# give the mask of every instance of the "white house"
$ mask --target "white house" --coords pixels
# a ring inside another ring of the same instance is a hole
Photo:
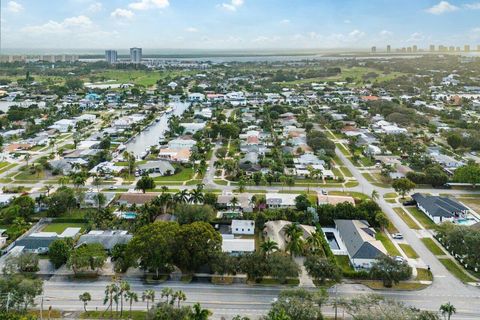
[[[254,235],[255,231],[255,222],[252,220],[232,220],[231,226],[232,234],[249,235]]]
[[[237,255],[245,253],[254,252],[255,250],[255,239],[243,239],[235,238],[233,234],[222,234],[222,251],[233,255]]]
[[[295,207],[295,200],[298,195],[299,194],[289,194],[271,193],[267,193],[266,196],[266,203],[269,208],[291,208]]]

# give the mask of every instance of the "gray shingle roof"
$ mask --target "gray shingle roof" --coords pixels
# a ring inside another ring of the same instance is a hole
[[[378,241],[374,237],[374,231],[371,230],[366,222],[351,220],[334,220],[336,226],[351,258],[354,259],[374,259],[384,254],[377,246],[379,246]],[[364,230],[368,228],[368,232]]]
[[[436,196],[431,196],[425,195],[418,193],[412,194],[412,199],[416,201],[418,205],[424,208],[431,216],[436,217],[442,217],[451,218],[457,213],[468,211],[468,208],[467,208],[458,202],[450,198],[446,197]]]

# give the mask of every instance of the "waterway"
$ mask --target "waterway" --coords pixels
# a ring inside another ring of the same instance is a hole
[[[137,157],[152,146],[159,144],[159,138],[163,136],[168,129],[168,120],[174,115],[180,116],[187,110],[191,103],[174,102],[169,105],[173,110],[169,113],[165,113],[160,117],[158,122],[155,122],[131,140],[126,144],[126,150],[134,153]]]

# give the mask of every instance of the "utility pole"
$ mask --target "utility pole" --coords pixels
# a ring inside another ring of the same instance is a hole
[[[44,298],[42,294],[41,302],[40,317],[41,320],[43,320],[43,310]]]
[[[335,320],[337,320],[337,293],[338,285],[335,285]]]
[[[9,311],[9,306],[10,302],[11,294],[9,291],[7,295],[6,309],[7,315]]]

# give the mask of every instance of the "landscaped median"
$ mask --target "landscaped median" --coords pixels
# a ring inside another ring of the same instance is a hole
[[[410,229],[420,230],[421,229],[420,227],[410,216],[404,209],[400,207],[395,207],[397,208],[393,208],[394,210],[398,215],[407,225]]]
[[[422,212],[415,207],[409,207],[407,209],[410,214],[426,229],[434,229],[436,226],[436,224]]]
[[[446,255],[446,254],[441,247],[438,246],[435,241],[431,238],[421,238],[421,240],[424,244],[434,255],[439,256]]]
[[[443,264],[448,271],[461,281],[465,283],[474,282],[476,282],[476,280],[467,274],[456,262],[449,258],[439,258],[438,260]]]

